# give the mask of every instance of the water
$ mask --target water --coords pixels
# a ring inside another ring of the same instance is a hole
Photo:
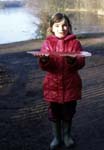
[[[34,16],[28,12],[25,8],[21,7],[16,7],[18,8],[13,8],[1,9],[0,12],[0,44],[10,43],[15,42],[28,40],[32,39],[36,39],[37,31],[39,23],[39,18],[36,16]],[[73,31],[75,34],[86,33],[103,32],[104,32],[104,13],[103,15],[99,15],[95,13],[85,12],[80,12],[74,13],[73,12],[69,14],[69,17],[72,23]]]
[[[0,44],[9,43],[20,41],[22,41],[30,39],[34,39],[36,36],[36,31],[38,27],[39,19],[28,12],[25,8],[19,7],[15,8],[11,8],[1,9],[0,12]]]

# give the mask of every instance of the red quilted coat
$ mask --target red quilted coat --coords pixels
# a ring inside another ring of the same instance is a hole
[[[66,61],[65,57],[61,56],[55,56],[51,55],[49,58],[49,61],[46,63],[45,64],[40,61],[40,66],[42,69],[43,70],[47,71],[47,73],[46,75],[43,83],[44,95],[46,101],[51,102],[63,103],[75,100],[77,100],[81,99],[81,95],[82,83],[81,79],[78,73],[78,70],[82,68],[85,64],[85,58],[83,57],[76,57],[76,59],[75,63],[71,64],[70,64]],[[66,36],[65,38],[59,39],[53,35],[50,36],[45,40],[41,49],[42,52],[77,52],[82,51],[82,48],[80,42],[77,40],[75,35],[73,34]]]

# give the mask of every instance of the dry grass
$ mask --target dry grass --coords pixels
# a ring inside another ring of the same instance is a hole
[[[39,49],[41,47],[42,41],[43,40],[29,40],[27,41],[16,42],[14,43],[4,44],[0,45],[0,54],[9,53],[18,52],[32,50]]]
[[[29,41],[14,42],[16,43],[2,44],[0,46],[0,54],[11,53],[18,52],[27,51],[31,50],[40,49],[43,42],[43,40],[28,40]],[[98,37],[94,36],[96,37],[92,37],[88,38],[90,37],[79,38],[80,41],[83,46],[88,46],[86,47],[93,45],[93,46],[96,45],[94,46],[101,44],[101,46],[104,42],[104,36]]]

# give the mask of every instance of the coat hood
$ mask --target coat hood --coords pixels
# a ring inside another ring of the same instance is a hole
[[[46,38],[46,40],[52,41],[63,40],[64,41],[76,39],[76,36],[73,34],[69,34],[71,35],[68,35],[63,38],[58,38],[54,35],[51,35]]]

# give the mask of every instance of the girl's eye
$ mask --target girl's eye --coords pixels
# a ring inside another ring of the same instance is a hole
[[[67,27],[67,24],[64,24],[63,27]]]
[[[66,25],[62,25],[62,27],[66,27],[68,25],[64,24]],[[59,25],[55,25],[55,27],[61,27]]]
[[[59,25],[55,25],[55,27],[59,27]]]

